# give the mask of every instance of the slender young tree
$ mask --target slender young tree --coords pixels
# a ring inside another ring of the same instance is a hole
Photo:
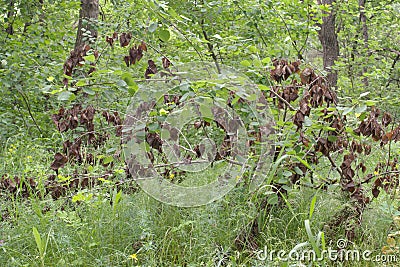
[[[360,19],[363,37],[364,45],[367,55],[367,61],[370,56],[371,56],[371,52],[367,50],[369,49],[369,38],[368,34],[367,17],[365,12],[365,8],[366,0],[360,0],[358,1],[359,7]],[[364,85],[367,86],[369,85],[369,82],[367,77],[364,77],[363,80]],[[366,65],[363,67],[362,74],[367,73],[368,69]]]

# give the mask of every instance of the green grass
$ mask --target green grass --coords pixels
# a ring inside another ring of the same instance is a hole
[[[317,235],[320,230],[326,234],[324,243],[326,247],[336,248],[336,241],[344,237],[345,225],[341,225],[331,233],[325,227],[346,204],[347,200],[339,187],[331,187],[329,192],[301,187],[291,189],[281,203],[260,211],[257,206],[268,196],[268,190],[260,190],[254,193],[249,193],[245,185],[239,184],[227,195],[221,199],[204,206],[193,208],[180,208],[167,205],[154,200],[141,190],[133,192],[123,188],[122,192],[118,191],[112,185],[100,184],[80,191],[81,201],[73,201],[73,196],[78,192],[72,191],[64,197],[54,201],[49,195],[42,199],[35,195],[27,199],[18,194],[13,197],[2,192],[0,197],[0,266],[299,266],[294,262],[285,264],[276,258],[272,261],[261,260],[257,258],[257,252],[263,250],[284,250],[288,252],[303,242],[318,241]],[[348,247],[363,250],[371,250],[376,255],[386,243],[387,234],[393,229],[392,213],[397,208],[396,203],[382,193],[365,211],[361,227],[357,229],[357,239]],[[49,147],[43,139],[40,144],[24,147],[14,140],[3,147],[2,172],[11,172],[18,173],[23,177],[34,176],[44,180],[49,171],[48,167],[51,162],[48,151]],[[248,246],[240,249],[235,245],[235,241],[243,232],[250,233],[255,220],[258,224],[255,238],[258,248]],[[182,183],[187,186],[193,183],[197,177],[201,183],[214,180],[220,167],[214,171],[206,171],[185,179]],[[341,262],[322,261],[316,262],[311,266],[383,266],[376,263],[366,262]],[[309,216],[311,202],[316,193],[316,199],[313,216]],[[305,224],[305,220],[310,220],[312,239],[308,236]]]
[[[42,242],[46,242],[46,250],[43,256],[43,266],[213,266],[219,262],[233,266],[263,266],[263,262],[258,260],[254,252],[249,250],[239,251],[233,243],[240,231],[250,224],[257,215],[256,209],[249,199],[237,188],[226,197],[208,205],[196,208],[178,208],[159,203],[142,192],[131,195],[123,194],[119,203],[109,204],[115,192],[106,192],[92,191],[96,195],[92,199],[78,204],[64,198],[56,201],[50,199],[40,200],[33,198],[26,200],[1,201],[1,213],[10,215],[0,223],[0,239],[5,242],[0,249],[0,266],[42,266],[40,255],[31,227],[36,227],[41,237]],[[309,204],[313,193],[309,190],[301,190],[287,197],[292,206],[294,214],[281,207],[275,207],[267,214],[258,214],[259,232],[257,239],[260,248],[291,250],[299,243],[309,241],[303,224],[308,217]],[[374,207],[366,213],[362,229],[362,239],[354,245],[362,249],[370,249],[379,250],[384,242],[390,218],[384,211]],[[342,203],[339,198],[331,194],[321,193],[317,199],[312,224],[313,231],[323,230],[323,226]],[[138,262],[129,257],[136,253]],[[336,238],[344,238],[339,231]],[[344,266],[356,266],[352,263]]]

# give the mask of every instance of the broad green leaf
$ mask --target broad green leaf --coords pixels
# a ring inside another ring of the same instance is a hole
[[[137,84],[136,83],[133,85],[128,87],[128,93],[132,96],[137,92],[138,88],[139,88]]]
[[[355,109],[355,113],[360,114],[366,111],[367,110],[367,106],[365,105],[361,105],[363,106],[359,106]]]
[[[251,66],[251,62],[248,60],[244,60],[240,62],[241,65],[246,67],[250,67]]]
[[[95,56],[93,55],[87,55],[89,56],[85,56],[83,57],[85,61],[95,62],[96,60]]]
[[[353,110],[353,107],[346,107],[343,111],[343,115],[347,115],[349,113]]]
[[[270,87],[266,86],[267,85],[258,84],[258,86],[261,91],[265,91],[270,90]]]
[[[96,93],[96,92],[89,88],[85,87],[84,89],[83,87],[83,92],[84,92],[89,95],[95,95]]]
[[[267,202],[269,205],[276,205],[278,203],[279,199],[277,195],[276,194],[272,194],[268,197]]]
[[[166,42],[170,40],[170,31],[167,29],[163,29],[159,31],[159,38],[164,42]]]
[[[160,116],[163,116],[168,114],[170,112],[168,111],[163,108],[162,107],[159,111]]]
[[[258,68],[262,67],[262,63],[261,60],[257,59],[254,59],[253,61],[253,65]]]
[[[377,101],[371,100],[367,100],[365,103],[368,107],[372,106],[376,106],[375,105]]]
[[[282,175],[283,173],[283,176],[288,177],[292,176],[292,172],[288,170],[284,170],[286,171],[283,171]]]
[[[75,85],[75,86],[80,87],[85,86],[87,84],[86,81],[87,80],[79,80]]]
[[[199,107],[200,112],[202,117],[204,118],[213,119],[214,117],[211,110],[211,106],[206,103],[201,103]]]
[[[271,58],[269,57],[265,57],[267,58],[263,58],[262,61],[263,64],[267,64],[271,62]]]
[[[107,164],[113,162],[114,160],[113,156],[106,156],[103,160],[103,164]]]
[[[295,172],[299,175],[303,175],[303,174],[302,170],[298,167],[296,166],[294,169]]]
[[[71,101],[75,99],[76,97],[74,93],[68,91],[64,91],[59,94],[57,99],[60,101],[66,101],[71,100]]]

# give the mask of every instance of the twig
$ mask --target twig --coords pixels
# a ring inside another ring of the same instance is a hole
[[[216,54],[214,52],[213,45],[210,40],[208,36],[204,27],[204,17],[201,21],[201,25],[202,31],[204,37],[207,42],[208,49],[213,59],[219,74],[221,74],[221,70],[218,62]]]
[[[337,166],[329,154],[325,157],[327,157],[331,164],[334,169],[335,167],[335,169],[340,175],[342,178],[342,174],[343,175],[341,171]]]
[[[207,163],[210,161],[206,160],[199,160],[195,161],[191,161],[179,162],[175,162],[164,164],[153,165],[152,167],[155,168],[160,168],[174,166],[187,165],[194,164],[198,164]]]
[[[272,6],[273,10],[275,11],[274,13],[278,15],[278,16],[281,20],[282,21],[289,36],[292,42],[292,45],[293,47],[296,51],[299,57],[299,59],[302,59],[301,51],[297,48],[297,45],[294,38],[293,38],[290,30],[285,20],[279,12]]]
[[[272,93],[277,97],[288,106],[290,110],[295,111],[297,110],[288,102],[278,94],[274,91],[271,89],[270,90],[271,94]]]
[[[369,183],[373,178],[386,175],[387,174],[400,174],[400,171],[398,170],[394,171],[388,171],[381,173],[373,175],[369,177],[365,180],[360,183],[361,184]]]
[[[400,58],[400,53],[398,53],[391,66],[391,68],[389,72],[389,77],[387,82],[386,87],[389,86],[390,82],[394,79],[390,79],[390,77],[395,68],[395,66],[397,62]]]
[[[33,115],[31,111],[31,109],[28,101],[27,100],[26,96],[25,95],[20,89],[16,88],[19,93],[22,97],[25,104],[27,108],[28,112],[36,127],[42,136],[43,134],[43,133],[36,121],[36,120]]]

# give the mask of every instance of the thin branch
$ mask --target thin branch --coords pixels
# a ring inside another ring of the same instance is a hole
[[[334,169],[339,173],[342,178],[343,176],[343,175],[341,171],[337,166],[335,162],[333,160],[329,154],[325,157],[327,157],[331,164]]]
[[[288,106],[290,110],[294,111],[298,110],[296,109],[288,102],[278,94],[274,91],[271,88],[270,91],[272,93]]]
[[[158,168],[169,167],[174,166],[174,167],[183,165],[198,164],[208,163],[210,161],[204,160],[198,160],[196,161],[189,161],[179,162],[175,162],[164,164],[153,165],[152,167],[154,168]]]
[[[391,76],[393,71],[394,71],[396,63],[397,63],[398,60],[399,62],[400,57],[400,53],[398,54],[397,54],[395,59],[394,59],[389,72],[389,77],[387,82],[386,87],[389,86],[390,82],[394,79],[390,79],[390,75]]]
[[[219,74],[221,74],[221,70],[218,62],[216,54],[215,54],[213,45],[210,40],[206,32],[204,25],[204,17],[201,21],[201,25],[202,31],[204,37],[207,42],[207,46],[210,53],[213,59]]]
[[[171,80],[172,79],[142,79],[140,80],[134,80],[134,82],[139,83],[153,81],[160,81],[167,82]],[[103,83],[97,83],[87,84],[82,86],[78,86],[81,87],[98,86],[105,85],[114,85],[117,83],[113,82],[105,82]]]
[[[398,170],[394,171],[388,171],[381,173],[373,175],[372,175],[365,180],[360,183],[361,184],[369,183],[373,178],[386,175],[389,174],[400,174],[400,171]]]
[[[22,96],[24,102],[27,108],[28,112],[36,127],[40,133],[42,136],[43,134],[43,133],[36,121],[36,120],[31,111],[31,109],[28,101],[26,96],[21,90],[17,88],[18,93]]]
[[[292,42],[292,45],[293,47],[296,51],[298,55],[299,59],[301,59],[303,58],[301,54],[301,52],[297,47],[296,43],[293,37],[292,36],[291,32],[285,20],[277,10],[272,6],[272,7],[275,12],[273,13],[277,14],[283,23],[288,34]]]
[[[400,56],[400,51],[394,50],[396,49],[389,48],[385,48],[382,50],[393,52],[391,53],[395,53],[395,54]]]

